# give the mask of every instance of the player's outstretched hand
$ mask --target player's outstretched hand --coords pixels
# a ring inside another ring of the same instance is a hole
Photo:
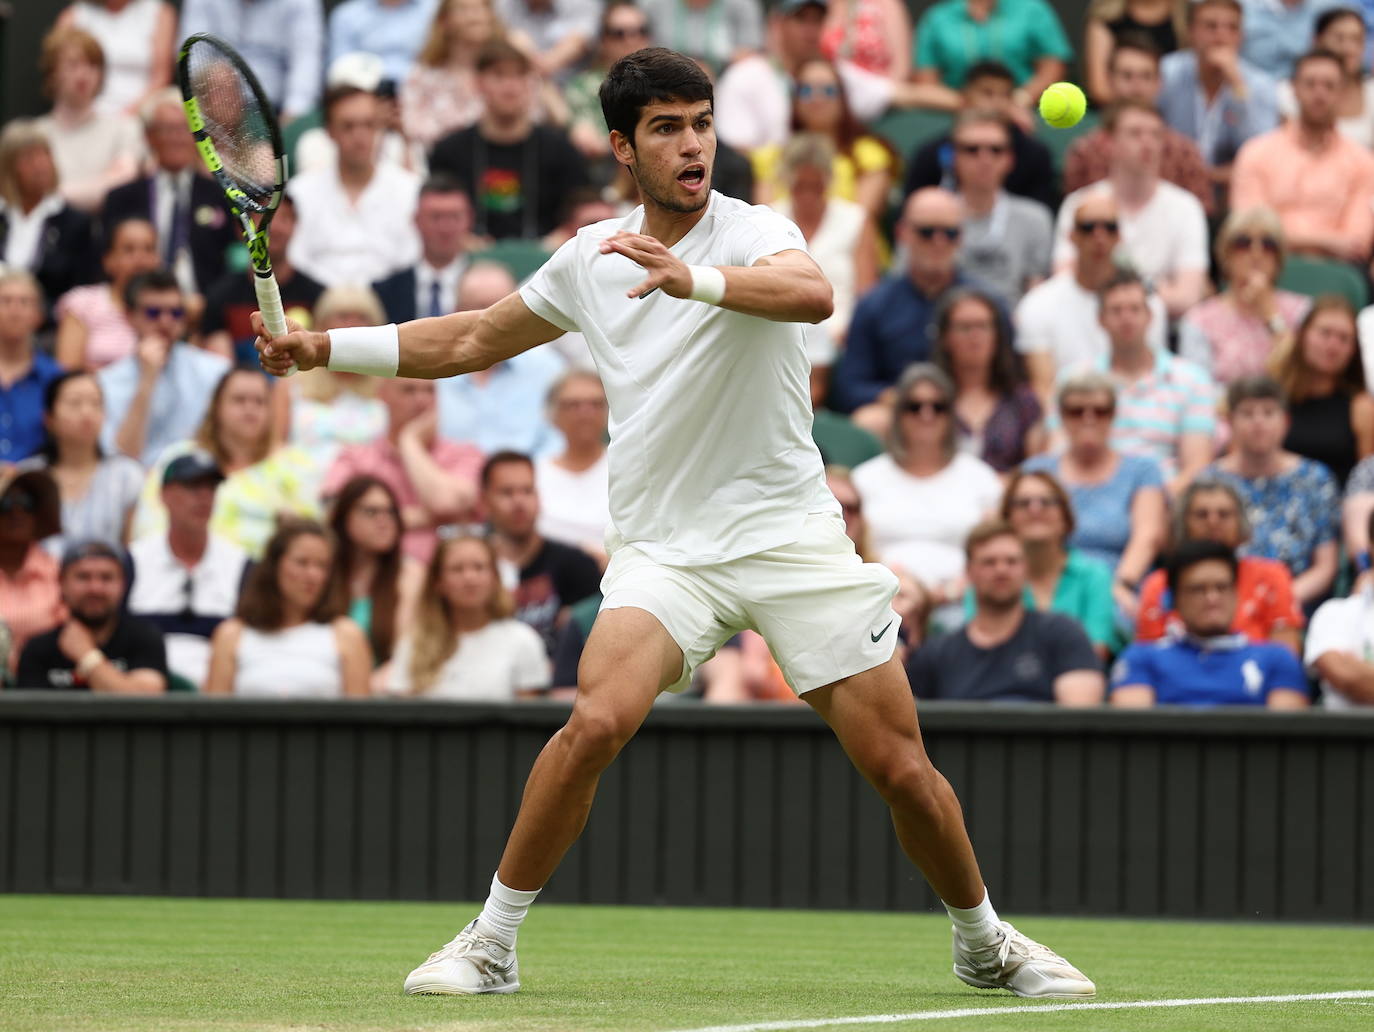
[[[287,319],[288,333],[275,338],[266,327],[259,312],[255,311],[250,316],[252,328],[257,335],[255,345],[262,368],[271,375],[281,377],[288,375],[293,365],[302,371],[325,365],[328,359],[328,334],[304,330],[293,320]]]
[[[621,231],[604,240],[600,246],[601,254],[620,253],[645,268],[649,275],[645,280],[627,292],[629,298],[643,297],[656,289],[662,289],[672,297],[687,298],[692,291],[692,277],[688,265],[675,256],[662,242],[652,236]]]

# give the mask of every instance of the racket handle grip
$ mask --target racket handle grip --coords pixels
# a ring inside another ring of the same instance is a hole
[[[266,276],[254,275],[255,290],[261,314],[266,327],[274,336],[286,333],[287,329],[284,311],[278,286],[274,276],[270,274]],[[297,372],[297,368],[293,363],[285,374],[289,376]]]

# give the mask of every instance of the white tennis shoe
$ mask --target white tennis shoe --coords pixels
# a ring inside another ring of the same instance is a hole
[[[520,988],[517,959],[514,949],[480,933],[474,920],[450,942],[431,955],[424,963],[412,971],[404,981],[405,994],[473,995],[487,993],[513,993]]]
[[[975,988],[1006,989],[1020,997],[1082,999],[1090,998],[1097,994],[1094,983],[1052,950],[1028,938],[1006,922],[999,922],[1003,935],[1001,940],[983,948],[973,949],[961,939],[956,927],[953,939],[954,975]]]

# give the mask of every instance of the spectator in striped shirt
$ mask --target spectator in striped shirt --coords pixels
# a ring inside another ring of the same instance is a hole
[[[1090,368],[1109,375],[1117,387],[1117,401],[1110,442],[1120,452],[1152,457],[1163,470],[1170,495],[1177,495],[1213,458],[1213,439],[1216,428],[1217,389],[1205,370],[1196,364],[1150,346],[1147,335],[1151,318],[1148,287],[1136,273],[1123,270],[1114,275],[1100,290],[1099,319],[1110,340],[1110,352],[1100,357]],[[1066,375],[1084,371],[1071,369]]]

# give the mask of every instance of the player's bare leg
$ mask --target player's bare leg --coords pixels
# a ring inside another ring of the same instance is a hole
[[[899,661],[894,657],[883,664],[802,696],[833,730],[849,758],[889,806],[899,843],[949,909],[954,925],[955,975],[979,988],[1007,988],[1021,996],[1082,998],[1096,994],[1093,983],[1052,951],[1027,938],[997,918],[991,906],[963,820],[961,807],[950,785],[932,765],[923,746],[911,689]]]
[[[492,893],[478,918],[408,976],[405,992],[463,995],[513,992],[520,987],[514,947],[517,929],[530,904],[584,829],[600,777],[644,721],[658,693],[678,680],[684,659],[681,650],[655,617],[641,609],[619,607],[599,614],[585,648],[579,669],[579,687],[570,718],[542,750],[527,781],[519,812],[492,886]]]

